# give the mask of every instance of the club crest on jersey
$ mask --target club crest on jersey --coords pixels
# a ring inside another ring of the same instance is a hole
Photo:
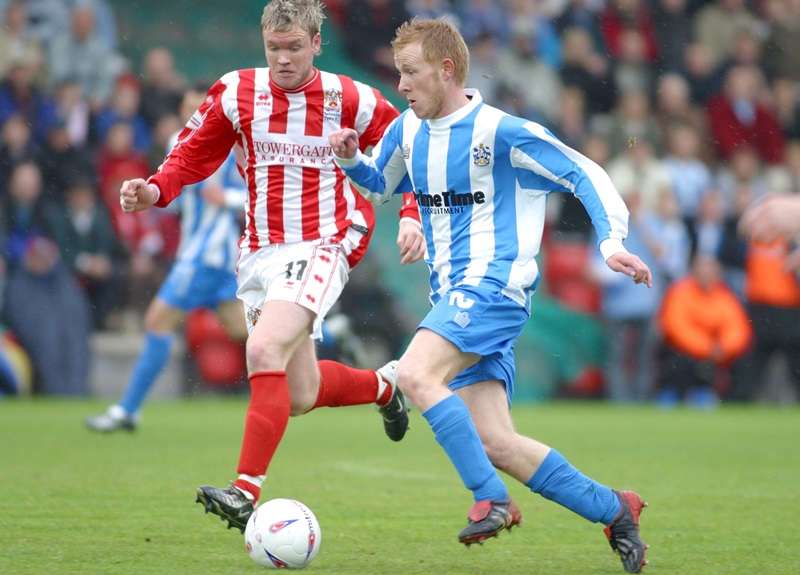
[[[343,96],[342,91],[332,88],[325,91],[323,95],[324,115],[326,119],[333,121],[338,121],[341,117],[341,111]]]
[[[491,149],[486,145],[482,143],[472,148],[473,156],[473,162],[476,166],[483,167],[488,166],[491,162],[492,154]]]

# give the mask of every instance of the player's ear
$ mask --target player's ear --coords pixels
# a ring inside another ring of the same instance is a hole
[[[318,31],[311,39],[312,49],[315,56],[321,54],[321,35]]]
[[[441,65],[442,75],[443,73],[443,79],[448,80],[453,78],[455,73],[455,64],[453,60],[449,58],[444,58]]]

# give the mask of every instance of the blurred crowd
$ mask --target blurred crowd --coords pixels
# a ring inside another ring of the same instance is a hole
[[[543,262],[546,290],[566,305],[602,318],[608,334],[605,394],[617,401],[657,400],[664,406],[686,400],[700,406],[713,406],[720,396],[741,402],[755,399],[773,356],[783,355],[796,391],[800,390],[800,284],[791,263],[798,259],[792,244],[749,245],[736,231],[743,208],[768,193],[800,194],[800,0],[328,0],[329,13],[351,58],[390,85],[397,83],[389,42],[397,25],[410,16],[445,17],[457,22],[472,49],[468,87],[477,88],[488,103],[545,125],[564,141],[605,167],[631,210],[629,246],[651,266],[658,280],[651,291],[609,275],[596,255],[591,225],[576,198],[551,196]],[[155,47],[146,53],[138,70],[119,52],[115,18],[106,0],[0,0],[0,298],[2,321],[33,360],[39,390],[85,393],[89,334],[94,330],[121,330],[138,321],[173,258],[178,237],[177,214],[164,209],[123,216],[117,195],[122,180],[148,176],[162,161],[169,137],[179,128],[178,107],[186,84],[167,49]],[[0,352],[0,382],[5,360]]]

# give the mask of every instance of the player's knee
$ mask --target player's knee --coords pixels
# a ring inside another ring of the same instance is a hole
[[[431,383],[423,370],[419,368],[401,360],[398,366],[397,377],[397,384],[401,391],[416,405],[424,403],[424,397],[426,393],[431,387]]]
[[[514,454],[514,448],[512,438],[502,433],[483,436],[481,439],[485,450],[492,464],[497,468],[503,470],[508,469],[511,465]]]
[[[250,372],[269,371],[285,371],[289,358],[288,350],[283,346],[277,343],[266,340],[250,337],[247,342],[246,347],[246,353],[247,365]]]

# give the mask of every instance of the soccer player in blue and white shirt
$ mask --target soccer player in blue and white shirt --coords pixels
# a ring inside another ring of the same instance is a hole
[[[599,247],[609,268],[628,275],[636,282],[651,285],[651,272],[638,257],[626,251],[622,244],[627,232],[628,210],[603,169],[559,141],[543,126],[507,114],[483,103],[479,94],[463,88],[468,66],[468,50],[456,28],[442,20],[412,20],[399,28],[393,44],[395,62],[400,74],[399,88],[411,107],[390,125],[370,158],[358,152],[358,137],[353,130],[341,130],[330,137],[338,163],[367,196],[385,200],[410,179],[418,201],[427,247],[432,307],[400,361],[397,384],[424,415],[475,500],[467,526],[458,537],[463,544],[479,542],[519,523],[522,517],[494,468],[499,468],[537,492],[592,521],[604,523],[610,543],[621,556],[625,570],[638,573],[645,563],[645,546],[639,537],[638,520],[644,503],[636,492],[616,492],[582,474],[554,449],[515,432],[509,410],[514,380],[513,345],[530,314],[530,296],[540,276],[534,258],[540,247],[547,193],[557,191],[573,192],[586,207],[600,240]]]
[[[232,152],[216,172],[204,181],[187,187],[182,193],[178,207],[181,213],[181,238],[175,263],[147,311],[145,318],[145,342],[132,373],[123,398],[104,413],[87,419],[85,424],[94,431],[110,432],[122,429],[134,430],[138,422],[140,409],[153,384],[168,363],[175,330],[187,312],[200,308],[214,308],[227,332],[235,339],[243,341],[247,335],[243,309],[236,297],[237,287],[235,272],[240,234],[239,216],[246,202],[246,187],[237,169],[235,156]],[[188,90],[182,102],[182,114],[186,120],[205,99],[205,90]],[[177,133],[172,139],[172,148],[177,140]]]

